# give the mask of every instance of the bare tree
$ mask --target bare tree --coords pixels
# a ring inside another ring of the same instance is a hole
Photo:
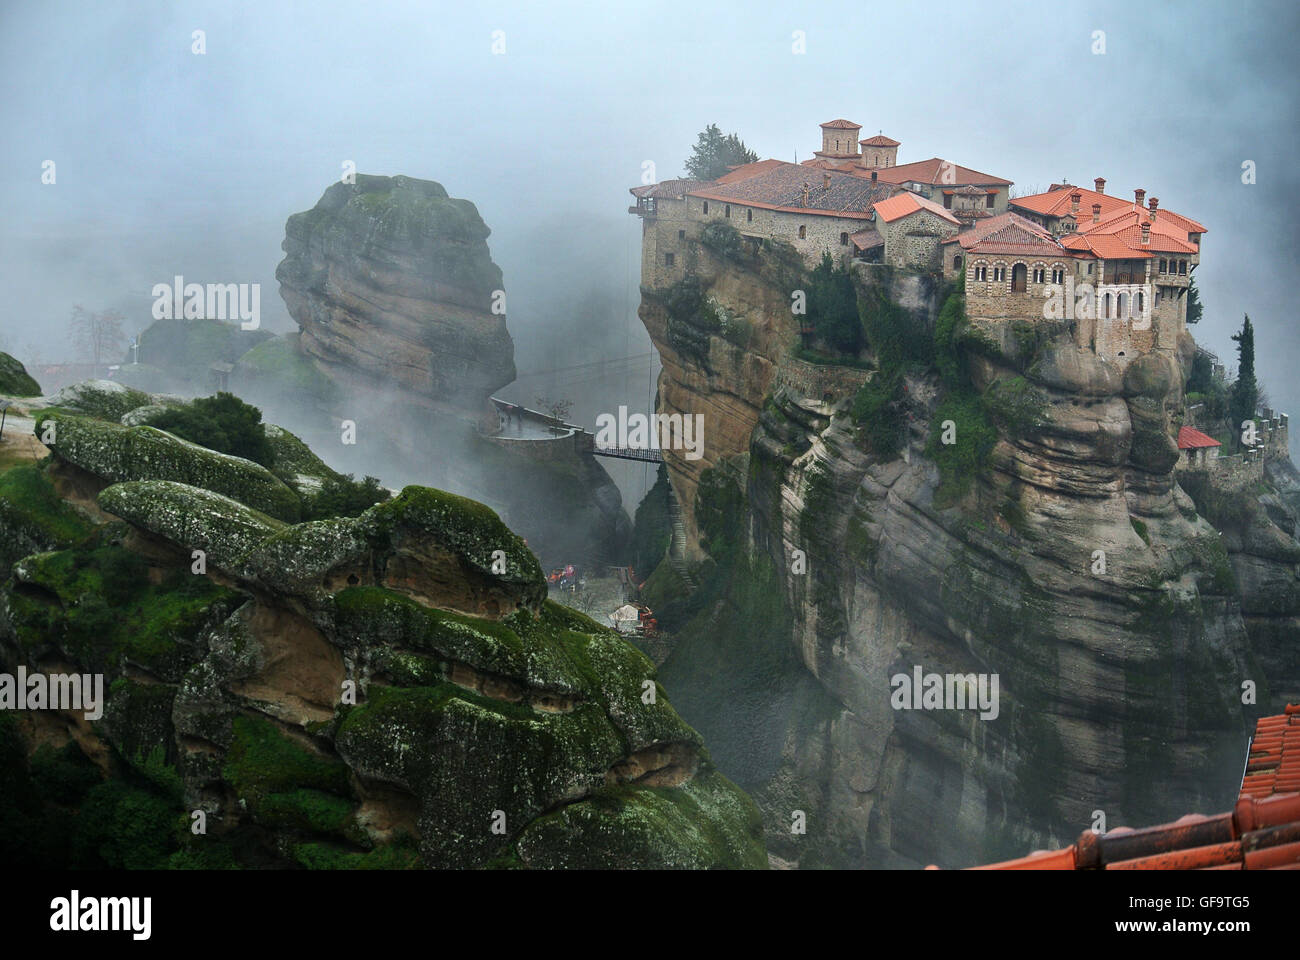
[[[85,310],[81,305],[75,305],[72,312],[72,336],[81,358],[89,360],[98,367],[106,357],[120,357],[125,345],[125,336],[122,325],[125,318],[121,313],[111,310],[96,313]]]

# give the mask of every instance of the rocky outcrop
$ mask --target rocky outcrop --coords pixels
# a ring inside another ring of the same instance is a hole
[[[322,362],[330,375],[345,382],[359,378],[385,390],[397,388],[443,406],[478,412],[491,392],[514,380],[513,345],[505,325],[504,303],[493,313],[493,296],[502,290],[501,271],[491,260],[486,241],[489,231],[471,201],[450,198],[440,184],[411,178],[358,175],[354,184],[335,183],[311,210],[291,216],[286,225],[285,258],[276,270],[283,298],[300,329],[302,354]]]
[[[15,358],[6,353],[0,353],[0,394],[17,397],[31,397],[40,395],[42,391],[39,385],[27,372],[23,364]]]
[[[961,352],[967,395],[945,383],[922,351],[899,362],[899,396],[866,421],[854,422],[851,404],[795,389],[779,355],[760,340],[741,350],[714,333],[689,352],[670,331],[671,311],[662,295],[643,291],[642,315],[665,359],[660,398],[675,411],[704,413],[709,452],[694,466],[668,456],[673,487],[696,519],[696,550],[723,545],[727,498],[739,505],[740,547],[754,559],[732,565],[663,668],[664,681],[684,714],[710,738],[723,769],[760,799],[774,854],[804,865],[897,866],[985,862],[1075,835],[1103,811],[1110,826],[1154,822],[1229,803],[1239,774],[1246,715],[1241,682],[1259,677],[1265,657],[1242,623],[1250,592],[1239,590],[1225,541],[1173,479],[1185,352],[1144,357],[1121,373],[1074,344],[1067,330],[966,329]],[[699,273],[723,309],[747,312],[756,331],[787,325],[790,297],[764,268],[701,254]],[[983,719],[975,710],[897,709],[890,678],[922,672],[999,678],[999,710]],[[928,351],[935,335],[938,291],[923,278],[861,267],[856,277],[859,304],[884,303]],[[935,458],[941,424],[950,418],[962,442],[988,428],[990,444],[964,479]],[[777,584],[790,625],[779,641],[767,625],[752,642],[727,627],[728,618],[780,622],[763,595]],[[898,422],[898,452],[881,456],[868,439],[888,414]],[[1273,555],[1275,575],[1295,578],[1289,532]],[[807,835],[790,832],[795,809],[807,815]],[[872,354],[882,369],[897,342]],[[999,410],[989,428],[972,412]]]
[[[0,715],[0,801],[5,824],[24,824],[27,847],[81,866],[762,868],[766,863],[757,808],[715,769],[698,735],[670,707],[647,659],[613,632],[549,600],[538,560],[492,510],[460,497],[415,485],[357,516],[290,524],[254,509],[247,491],[223,486],[225,459],[193,455],[193,463],[222,466],[172,477],[189,444],[153,455],[164,432],[57,413],[52,464],[0,475],[0,518],[7,550],[32,540],[45,550],[17,560],[0,594],[0,664],[6,670],[101,672],[108,692],[101,719],[72,710]],[[73,502],[58,496],[68,468],[86,475]],[[127,472],[118,446],[143,444],[142,466]],[[6,828],[0,835],[6,858],[29,856]],[[68,807],[81,810],[70,848],[61,817]]]

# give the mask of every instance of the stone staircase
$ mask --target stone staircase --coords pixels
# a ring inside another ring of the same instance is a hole
[[[689,571],[686,559],[686,532],[682,510],[674,492],[670,488],[669,495],[669,510],[672,533],[668,554],[668,560],[673,570],[691,592],[695,591],[697,584]]]

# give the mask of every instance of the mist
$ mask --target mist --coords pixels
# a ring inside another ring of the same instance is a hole
[[[0,318],[0,346],[25,362],[75,360],[67,329],[73,305],[123,311],[129,336],[151,323],[149,289],[180,274],[196,282],[260,282],[264,329],[293,330],[273,278],[287,216],[310,207],[350,160],[359,172],[429,178],[476,205],[490,229],[491,253],[504,272],[519,379],[501,395],[531,405],[538,395],[571,401],[573,418],[590,426],[599,411],[651,408],[658,363],[637,315],[640,223],[626,213],[628,193],[651,163],[655,180],[679,176],[696,134],[709,122],[738,133],[762,158],[805,159],[817,148],[817,124],[842,115],[901,140],[900,163],[939,156],[1014,180],[1018,193],[1105,176],[1109,192],[1128,197],[1136,186],[1209,227],[1197,281],[1206,310],[1196,340],[1235,366],[1234,332],[1247,312],[1256,326],[1259,378],[1279,410],[1300,410],[1300,388],[1290,373],[1300,348],[1288,301],[1297,241],[1286,203],[1296,188],[1296,86],[1274,82],[1290,65],[1297,10],[1281,3],[1218,5],[1096,3],[1084,10],[1028,3],[953,6],[926,20],[923,40],[910,4],[874,7],[868,22],[860,5],[630,5],[616,10],[594,3],[451,5],[412,3],[127,3],[101,6],[54,2],[0,10],[0,71],[5,87],[0,281],[8,297]],[[632,510],[652,471],[621,465],[610,468]],[[56,183],[42,184],[43,163],[55,163]],[[806,37],[806,54],[791,52],[795,30]],[[195,30],[204,30],[205,53],[192,53]],[[1105,54],[1093,54],[1095,31],[1104,31]],[[1246,161],[1254,164],[1255,184],[1242,183]]]

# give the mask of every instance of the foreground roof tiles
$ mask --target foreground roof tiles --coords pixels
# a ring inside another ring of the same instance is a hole
[[[1192,813],[1175,822],[1136,830],[1120,828],[1101,835],[1086,830],[1075,844],[1062,850],[1040,851],[1019,859],[973,868],[985,870],[1164,870],[1187,869],[1239,870],[1300,870],[1300,704],[1291,704],[1282,715],[1259,720],[1248,753],[1248,761],[1239,796],[1231,812],[1207,817]]]

